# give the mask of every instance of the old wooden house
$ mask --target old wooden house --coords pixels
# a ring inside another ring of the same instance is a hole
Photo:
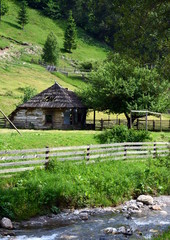
[[[81,101],[75,93],[66,89],[62,87],[57,83],[56,83],[50,87],[42,92],[35,96],[25,103],[18,106],[15,111],[12,112],[10,116],[10,120],[14,123],[16,127],[26,129],[81,129],[85,127],[86,120],[86,116],[87,108],[83,105]]]

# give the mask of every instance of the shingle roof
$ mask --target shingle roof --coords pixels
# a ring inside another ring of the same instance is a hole
[[[25,103],[17,107],[21,108],[85,108],[81,101],[75,93],[67,89],[63,88],[57,83],[56,83],[50,87],[32,98]]]

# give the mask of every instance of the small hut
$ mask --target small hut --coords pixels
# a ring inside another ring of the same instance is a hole
[[[25,103],[18,106],[15,111],[13,111],[9,117],[11,121],[15,124],[16,127],[26,129],[59,129],[63,130],[68,129],[80,129],[84,128],[86,121],[86,116],[87,108],[83,105],[81,101],[75,93],[66,89],[62,87],[57,83],[56,83],[50,87],[42,92],[35,96]]]

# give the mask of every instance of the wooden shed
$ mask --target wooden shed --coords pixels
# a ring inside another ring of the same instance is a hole
[[[13,111],[9,117],[11,121],[15,124],[16,127],[26,129],[64,129],[62,130],[69,129],[84,129],[86,122],[86,116],[87,108],[83,105],[81,101],[75,93],[66,89],[62,87],[57,83],[56,83],[50,87],[42,92],[35,96],[25,103],[17,107],[15,111]]]

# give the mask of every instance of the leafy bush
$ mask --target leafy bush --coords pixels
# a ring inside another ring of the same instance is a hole
[[[92,70],[93,66],[93,63],[90,61],[84,61],[86,62],[82,62],[79,64],[79,68],[82,70],[90,70],[88,71]]]
[[[20,104],[27,102],[27,101],[37,94],[37,90],[36,89],[29,86],[27,88],[26,86],[23,90],[24,94],[21,98],[21,103]]]
[[[98,140],[99,138],[100,143],[104,143],[121,142],[142,142],[147,140],[151,140],[150,133],[147,131],[143,130],[137,131],[133,129],[128,129],[126,126],[122,125],[116,125],[110,130],[106,130],[97,136]]]

